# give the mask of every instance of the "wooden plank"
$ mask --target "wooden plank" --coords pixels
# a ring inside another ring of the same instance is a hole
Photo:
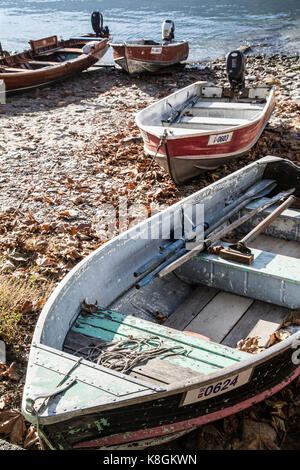
[[[230,109],[245,110],[259,110],[263,109],[265,105],[264,104],[250,103],[252,102],[247,103],[243,103],[223,102],[219,101],[215,102],[211,101],[199,101],[190,109],[197,108],[202,108],[221,109],[225,109],[232,110]]]
[[[240,352],[230,348],[225,348],[221,345],[197,338],[171,328],[160,325],[137,318],[130,315],[124,315],[120,313],[104,309],[103,310],[99,309],[98,312],[85,316],[83,320],[89,320],[90,324],[99,328],[100,325],[99,320],[101,321],[101,328],[112,328],[119,333],[122,326],[127,326],[132,329],[131,331],[141,334],[144,332],[159,336],[177,344],[178,345],[186,345],[202,351],[206,351],[212,354],[219,356],[230,358],[235,361],[239,361],[246,357],[243,355],[239,355]],[[105,325],[105,320],[110,320],[117,324],[113,326],[109,322]],[[77,321],[81,321],[80,316]],[[76,331],[75,326],[72,330]]]
[[[254,255],[254,262],[250,265],[245,265],[234,261],[222,259],[217,255],[209,253],[202,253],[180,266],[177,270],[178,275],[184,278],[191,278],[196,282],[218,288],[225,291],[263,301],[292,309],[300,309],[299,289],[300,283],[300,263],[299,259],[252,248],[251,250]],[[229,245],[226,243],[221,243],[225,246]]]
[[[263,320],[259,320],[254,327],[250,332],[247,337],[248,338],[258,337],[258,346],[262,347],[266,347],[269,342],[270,337],[273,333],[279,329],[281,323],[277,323],[269,321]]]
[[[141,290],[134,289],[123,298],[112,304],[110,308],[115,311],[121,312],[124,314],[134,314],[140,318],[153,322],[157,322],[159,321],[155,315],[155,311],[167,317],[169,317],[180,304],[185,301],[187,297],[191,295],[192,291],[192,287],[173,276],[167,276],[163,279],[155,279]]]
[[[183,346],[185,350],[185,354],[171,356],[165,359],[183,367],[187,367],[201,373],[209,373],[221,368],[232,365],[248,356],[247,353],[240,355],[241,351],[234,350],[214,343],[162,326],[129,315],[125,316],[116,312],[104,310],[102,314],[98,313],[82,318],[79,317],[73,327],[73,331],[77,331],[94,337],[98,337],[107,341],[116,341],[123,340],[129,336],[147,338],[151,336],[159,336],[163,341],[163,345],[167,347]]]
[[[135,376],[143,380],[148,381],[149,379],[153,380],[158,384],[170,384],[174,383],[179,382],[185,379],[189,379],[201,375],[193,370],[174,364],[167,360],[162,360],[158,358],[153,358],[148,361],[144,364],[135,366],[129,375]]]
[[[263,302],[259,301],[255,301],[238,323],[234,327],[223,340],[221,343],[231,347],[236,347],[237,343],[239,340],[247,338],[259,320],[262,320],[274,323],[281,324],[288,315],[290,310],[286,308],[277,306]]]
[[[67,53],[71,53],[82,54],[83,53],[81,48],[61,48],[56,51],[57,52]]]
[[[210,117],[190,116],[186,116],[181,119],[180,123],[197,124],[205,124],[222,125],[237,126],[244,125],[249,123],[249,119],[229,118],[224,117],[220,118]]]
[[[87,356],[88,352],[88,348],[95,346],[102,345],[106,343],[106,341],[99,339],[92,338],[89,336],[84,335],[80,333],[70,330],[67,335],[64,343],[63,350],[71,353],[77,356]]]
[[[187,326],[187,329],[204,335],[216,342],[221,342],[223,339],[237,322],[254,301],[248,298],[225,292],[220,292],[211,300]]]
[[[214,288],[206,286],[200,286],[193,292],[191,296],[186,299],[170,316],[164,323],[164,327],[165,326],[171,327],[183,331],[187,326],[193,319],[212,299],[219,291]]]
[[[229,360],[225,358],[221,358],[205,351],[197,354],[193,348],[189,348],[187,344],[186,351],[188,352],[184,355],[170,356],[166,359],[162,359],[175,364],[177,364],[182,367],[187,367],[202,374],[208,374],[219,370],[224,367],[234,364],[233,360]],[[149,332],[137,332],[132,328],[122,324],[119,328],[113,325],[109,326],[110,330],[107,330],[107,323],[104,329],[98,328],[81,321],[78,328],[84,328],[85,334],[89,334],[92,336],[97,335],[105,340],[116,341],[123,341],[130,336],[142,338],[148,338],[154,335]],[[178,346],[178,342],[164,341],[164,346],[169,347]]]
[[[4,68],[4,73],[7,72],[32,72],[33,70],[32,68],[32,70],[24,68],[25,69],[21,68],[13,67],[0,65],[0,72],[2,68],[3,70]]]
[[[34,65],[46,65],[44,66],[53,65],[57,65],[61,63],[62,62],[56,61],[39,61],[33,60],[29,60],[26,62]]]

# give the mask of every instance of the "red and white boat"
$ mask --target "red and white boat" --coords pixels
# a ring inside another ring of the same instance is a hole
[[[231,88],[219,87],[207,82],[199,81],[172,94],[142,110],[136,116],[136,124],[140,128],[143,138],[145,152],[155,157],[160,164],[168,171],[175,183],[180,184],[198,175],[204,171],[211,170],[228,161],[248,152],[258,140],[268,121],[275,105],[274,87],[260,86],[249,88],[242,87],[238,92],[234,89],[231,79]]]
[[[126,41],[121,43],[112,43],[111,46],[113,49],[113,57],[116,63],[122,67],[126,72],[132,75],[146,72],[150,73],[154,73],[160,70],[180,63],[187,59],[189,52],[189,46],[188,41],[182,41],[178,42],[174,41],[174,23],[169,20],[165,20],[162,26],[162,43],[146,39]]]

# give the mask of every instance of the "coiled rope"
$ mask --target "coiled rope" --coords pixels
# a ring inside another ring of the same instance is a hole
[[[123,373],[127,373],[135,366],[152,358],[163,355],[165,357],[171,355],[184,354],[188,353],[183,346],[164,347],[162,339],[156,336],[152,336],[147,338],[137,338],[129,337],[124,340],[107,344],[85,347],[75,352],[78,353],[83,352],[84,348],[88,350],[86,359],[97,364]]]

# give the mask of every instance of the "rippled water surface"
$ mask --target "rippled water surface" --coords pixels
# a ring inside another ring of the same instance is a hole
[[[29,40],[55,34],[66,39],[70,36],[92,31],[90,23],[90,15],[92,11],[101,11],[104,17],[104,24],[108,26],[115,40],[139,38],[160,39],[161,33],[161,25],[164,19],[172,19],[175,23],[175,38],[180,39],[188,39],[190,43],[190,60],[202,60],[222,56],[231,50],[244,44],[251,43],[253,53],[262,52],[268,54],[280,52],[291,54],[299,53],[300,47],[300,0],[184,0],[150,0],[102,0],[98,1],[80,0],[0,0],[0,40],[4,49],[20,51],[27,47]],[[111,61],[111,51],[105,57],[105,61]]]

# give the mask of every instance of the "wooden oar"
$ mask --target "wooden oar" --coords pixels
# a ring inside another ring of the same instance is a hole
[[[178,259],[171,263],[166,267],[161,270],[157,275],[160,279],[177,268],[192,258],[199,253],[205,250],[218,240],[232,231],[254,216],[268,207],[274,204],[280,200],[289,196],[295,191],[295,187],[289,190],[278,194],[265,203],[242,217],[224,228],[213,236],[212,238],[205,240],[199,244],[194,248]]]

